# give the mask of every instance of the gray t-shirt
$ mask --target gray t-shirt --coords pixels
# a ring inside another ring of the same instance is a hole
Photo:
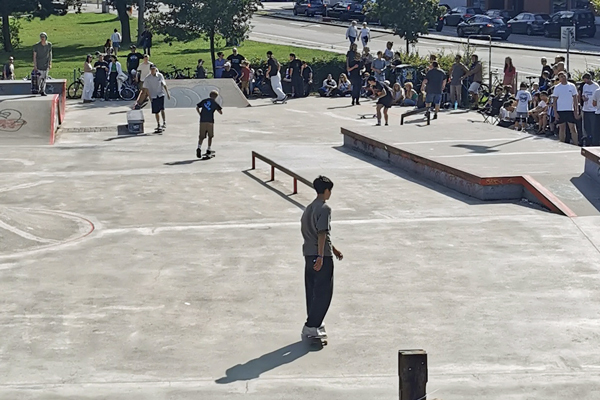
[[[468,70],[464,64],[460,63],[455,63],[452,65],[451,76],[451,85],[455,86],[460,85],[461,85],[461,79],[462,77]]]
[[[44,71],[49,69],[50,64],[52,59],[52,43],[46,42],[45,46],[39,42],[33,46],[33,50],[36,54],[36,65],[37,69]]]
[[[333,256],[330,235],[331,208],[322,200],[315,199],[305,210],[301,219],[301,231],[304,239],[303,252],[303,256],[314,256],[318,255],[318,232],[327,232],[323,256]]]
[[[151,74],[146,77],[143,83],[144,88],[148,89],[151,98],[153,99],[165,96],[165,92],[163,86],[165,82],[164,77],[160,72],[157,72],[155,76]]]
[[[443,83],[446,78],[446,74],[443,70],[434,68],[428,71],[425,78],[427,79],[426,90],[427,94],[442,94]]]

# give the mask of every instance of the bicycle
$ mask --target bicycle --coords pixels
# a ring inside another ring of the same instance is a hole
[[[120,87],[119,94],[120,98],[126,101],[130,101],[136,99],[139,93],[139,91],[137,85],[129,79],[126,79],[121,85],[121,89]]]
[[[67,90],[67,98],[72,99],[78,99],[82,97],[84,82],[83,73],[82,75],[81,69],[77,69],[80,75],[79,79],[70,84]]]

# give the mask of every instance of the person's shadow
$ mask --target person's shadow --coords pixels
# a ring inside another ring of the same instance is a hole
[[[291,344],[251,360],[243,364],[238,364],[228,369],[225,376],[214,381],[219,384],[227,384],[239,381],[244,381],[256,379],[263,373],[292,362],[304,356],[310,352],[320,350],[320,348],[312,346],[310,342],[304,341],[300,341]]]

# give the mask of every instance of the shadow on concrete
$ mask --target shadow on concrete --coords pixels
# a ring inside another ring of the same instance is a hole
[[[305,210],[306,206],[298,202],[291,198],[293,194],[287,195],[274,188],[270,186],[265,182],[251,174],[252,173],[248,172],[253,170],[249,169],[241,172],[250,178],[259,183],[264,187],[270,190],[279,196],[286,200],[290,202],[302,210]]]
[[[600,210],[600,188],[596,182],[591,178],[583,173],[577,177],[571,178],[571,182],[583,195],[599,212]]]
[[[111,141],[123,139],[134,138],[141,137],[145,137],[154,136],[151,134],[147,134],[143,133],[145,134],[125,134],[112,137],[105,139],[104,141],[110,142]]]
[[[192,164],[196,162],[203,161],[203,159],[201,158],[197,158],[195,159],[194,159],[178,161],[164,163],[164,165],[172,166],[183,165],[187,165]]]
[[[461,144],[453,145],[452,147],[465,149],[469,150],[473,153],[483,154],[490,153],[494,153],[500,151],[496,149],[496,148],[531,138],[530,136],[524,136],[524,137],[502,143],[491,146],[486,146],[466,144]]]
[[[219,384],[227,384],[239,381],[246,381],[259,378],[261,374],[267,372],[283,365],[288,364],[304,356],[310,352],[320,350],[320,347],[311,347],[310,343],[302,340],[278,349],[242,364],[238,364],[230,368],[224,373],[227,375],[214,381]]]
[[[340,109],[342,109],[355,107],[357,107],[350,104],[344,106],[330,107],[326,108],[329,110]]]

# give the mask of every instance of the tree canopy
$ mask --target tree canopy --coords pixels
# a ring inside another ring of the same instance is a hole
[[[45,18],[53,13],[54,8],[51,0],[0,0],[0,13],[2,24],[2,38],[4,51],[13,51],[13,42],[11,39],[15,29],[15,25],[13,25],[11,30],[10,16],[27,13],[40,18]]]
[[[175,40],[186,41],[193,40],[202,35],[210,41],[211,58],[214,66],[215,56],[215,39],[220,36],[233,41],[241,41],[246,38],[250,28],[250,21],[253,15],[262,5],[260,0],[162,0],[163,4],[169,7],[169,11],[163,12],[154,9],[149,20],[152,29],[159,33],[166,35],[167,40]]]
[[[429,27],[433,25],[440,14],[439,4],[438,0],[378,0],[373,6],[373,13],[380,21],[382,25],[394,31],[394,34],[406,39],[408,43],[417,43],[420,34],[427,34]]]

